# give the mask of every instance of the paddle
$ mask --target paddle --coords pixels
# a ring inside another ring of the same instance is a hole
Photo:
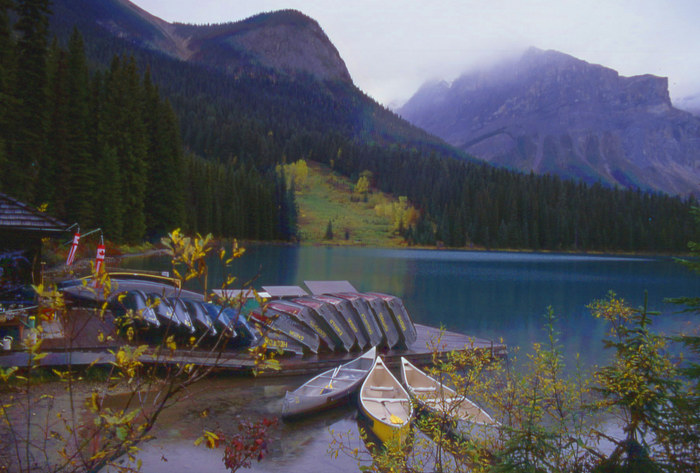
[[[386,404],[386,401],[381,401],[381,403],[384,408],[390,415],[389,419],[392,424],[403,424],[404,422],[402,418],[392,413],[391,411]]]
[[[325,394],[333,390],[333,388],[332,384],[334,379],[338,372],[341,367],[342,366],[338,366],[333,372],[331,376],[331,378],[329,382],[325,387],[321,389],[321,394]]]

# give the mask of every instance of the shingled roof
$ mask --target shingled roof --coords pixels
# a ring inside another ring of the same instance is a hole
[[[61,221],[26,204],[8,196],[0,192],[0,230],[23,230],[50,233],[59,233],[65,231],[67,225]]]

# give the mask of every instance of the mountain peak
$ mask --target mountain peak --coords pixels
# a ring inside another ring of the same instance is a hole
[[[227,24],[196,27],[186,26],[177,29],[181,36],[187,37],[190,48],[197,48],[192,57],[199,62],[206,62],[213,59],[227,70],[235,69],[243,61],[258,64],[288,73],[302,72],[310,74],[321,80],[337,80],[352,83],[352,79],[339,53],[318,23],[311,18],[296,10],[289,9],[259,14],[241,21]],[[212,50],[216,50],[216,58],[212,58]]]
[[[529,48],[520,58],[459,77],[448,87],[427,86],[419,90],[398,112],[410,122],[491,163],[539,173],[554,173],[566,177],[648,190],[659,190],[672,194],[699,193],[700,120],[673,107],[668,93],[668,78],[649,75],[622,77],[613,69],[587,62],[557,51]]]
[[[181,23],[170,23],[151,14],[128,0],[54,0],[55,17],[76,18],[80,29],[96,27],[133,44],[190,62],[194,62],[231,73],[262,67],[286,74],[308,74],[320,80],[335,80],[352,83],[352,79],[339,53],[317,22],[299,11],[291,9],[262,13],[240,21],[220,24],[200,25]]]

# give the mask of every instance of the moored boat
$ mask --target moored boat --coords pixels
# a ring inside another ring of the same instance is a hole
[[[351,303],[347,300],[327,295],[315,295],[311,298],[324,303],[328,303],[333,309],[337,311],[340,317],[345,320],[350,328],[359,348],[363,349],[369,346],[369,339],[363,324],[358,313],[355,310]]]
[[[464,396],[457,395],[456,391],[430,376],[409,362],[406,358],[401,357],[401,374],[402,380],[411,395],[421,408],[431,411],[440,415],[446,415],[456,422],[465,421],[473,424],[490,425],[497,423],[488,413]]]
[[[301,297],[291,299],[292,302],[305,306],[315,311],[320,317],[324,319],[328,326],[330,331],[334,334],[340,344],[338,348],[342,348],[345,351],[351,351],[357,342],[347,322],[334,308],[330,303],[323,302],[309,297]]]
[[[361,410],[368,419],[372,432],[383,442],[396,441],[403,443],[410,431],[410,423],[413,412],[411,401],[407,392],[399,382],[388,369],[380,356],[376,360],[371,371],[364,381],[360,391],[359,401]]]
[[[380,326],[385,338],[386,344],[389,348],[393,348],[397,347],[403,343],[399,330],[396,326],[388,308],[382,299],[378,296],[367,293],[355,293],[361,298],[367,302]]]
[[[282,413],[282,417],[291,417],[309,413],[329,408],[346,400],[354,393],[373,367],[376,356],[376,348],[372,348],[360,356],[351,361],[328,370],[314,377],[292,392],[287,392],[284,399]]]
[[[416,341],[417,337],[417,331],[401,299],[395,296],[383,293],[375,292],[368,292],[368,294],[376,296],[382,299],[388,307],[397,327],[406,347],[408,347]]]
[[[268,351],[280,352],[289,354],[302,356],[304,353],[304,346],[298,341],[283,333],[274,331],[268,327],[258,323],[253,319],[250,326],[253,331],[254,340],[251,346],[255,348],[264,344]]]
[[[280,312],[290,315],[313,330],[318,336],[323,343],[329,350],[334,351],[340,342],[333,332],[327,322],[311,308],[286,300],[274,300],[267,302],[266,306],[267,310],[273,309]]]
[[[266,309],[263,314],[263,310],[255,310],[250,312],[249,318],[274,331],[282,333],[298,341],[314,353],[318,353],[320,342],[319,336],[310,328],[299,321],[289,314],[272,309]]]
[[[329,295],[349,301],[359,317],[369,340],[370,346],[377,346],[386,345],[386,338],[380,327],[376,318],[368,303],[356,293],[344,292],[342,293],[333,293]]]

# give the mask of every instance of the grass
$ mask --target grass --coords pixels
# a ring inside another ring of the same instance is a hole
[[[360,245],[383,247],[404,246],[403,238],[393,234],[391,222],[388,218],[377,216],[374,209],[376,204],[396,200],[390,195],[375,191],[369,195],[366,202],[361,198],[353,197],[353,183],[348,179],[332,172],[329,168],[313,162],[308,162],[308,176],[296,196],[299,209],[299,231],[302,242],[315,244]],[[323,239],[330,219],[334,236],[332,240]]]

